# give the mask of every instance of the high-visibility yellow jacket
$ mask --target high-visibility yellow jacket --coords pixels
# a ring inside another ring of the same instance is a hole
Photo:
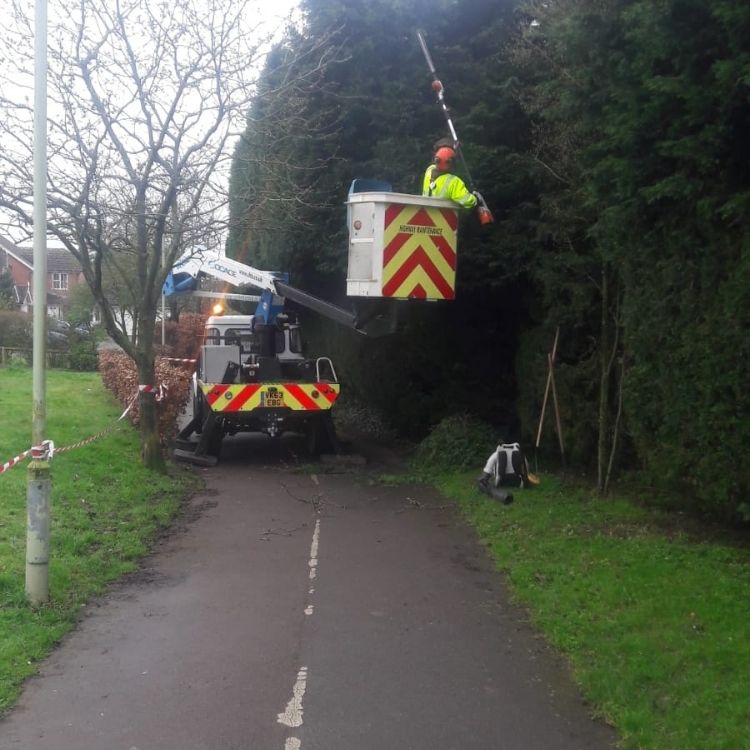
[[[477,198],[468,189],[463,181],[455,175],[448,173],[439,173],[434,165],[430,165],[425,172],[423,184],[423,195],[436,198],[451,200],[463,208],[469,209],[477,206]]]

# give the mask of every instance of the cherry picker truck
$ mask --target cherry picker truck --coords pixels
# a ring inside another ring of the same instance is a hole
[[[283,310],[286,298],[367,335],[381,335],[394,329],[396,300],[451,300],[455,297],[458,215],[455,204],[435,198],[394,193],[389,183],[373,180],[354,180],[349,191],[347,214],[349,237],[346,294],[357,301],[353,313],[289,285],[287,274],[262,271],[212,252],[188,253],[175,265],[164,286],[165,295],[197,290],[199,277],[207,275],[236,286],[249,285],[261,291],[255,315],[209,317],[197,370],[193,377],[193,418],[179,434],[176,457],[210,465],[216,464],[224,435],[244,431],[262,431],[274,438],[288,429],[305,433],[308,451],[314,455],[325,447],[337,448],[331,412],[341,390],[333,363],[328,357],[306,358],[302,352],[300,326]],[[478,216],[483,225],[495,221],[481,196],[474,189],[440,81],[422,33],[416,33],[432,78],[432,87],[451,134],[452,141],[478,202]],[[249,298],[240,294],[223,294],[228,298]],[[188,439],[194,434],[199,436],[196,444]]]
[[[348,200],[349,248],[346,294],[357,301],[352,312],[291,286],[286,274],[260,270],[208,250],[189,252],[174,265],[164,285],[164,295],[187,294],[258,301],[254,315],[211,316],[207,319],[197,367],[192,380],[192,418],[179,434],[174,457],[203,465],[216,465],[224,436],[246,431],[262,432],[274,438],[286,432],[303,433],[309,455],[338,449],[331,413],[341,388],[333,362],[326,356],[310,358],[303,355],[300,325],[284,307],[287,299],[368,336],[390,332],[396,303],[405,300],[452,300],[455,295],[456,250],[458,220],[456,206],[445,200],[391,192],[388,183],[355,179]],[[199,289],[201,277],[210,277],[238,287],[252,286],[261,295],[223,294]]]
[[[329,357],[305,358],[299,323],[284,310],[284,299],[292,299],[353,328],[363,328],[356,315],[289,286],[287,275],[259,270],[213,252],[203,250],[186,256],[174,266],[165,283],[164,295],[188,294],[259,302],[254,315],[212,315],[207,319],[197,367],[192,379],[192,420],[179,432],[175,457],[204,465],[214,465],[219,458],[223,436],[243,431],[263,432],[274,438],[287,431],[304,433],[308,453],[314,456],[324,449],[335,450],[337,446],[330,411],[338,396],[340,387],[334,366]],[[215,293],[198,289],[200,280],[205,275],[236,286],[251,286],[260,290],[260,295]],[[193,434],[198,435],[197,443],[189,440]]]

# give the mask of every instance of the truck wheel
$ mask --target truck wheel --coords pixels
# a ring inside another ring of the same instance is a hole
[[[219,460],[221,457],[221,452],[224,434],[224,429],[222,420],[218,419],[215,424],[213,432],[210,438],[208,452],[209,454],[214,456]]]
[[[308,421],[306,433],[306,441],[307,455],[313,458],[319,457],[321,453],[338,452],[338,444],[332,419],[330,412],[325,412],[320,415]]]
[[[305,447],[306,455],[311,458],[318,458],[323,448],[323,426],[319,418],[313,418],[308,421],[305,430]]]
[[[326,411],[321,416],[322,450],[321,452],[340,453],[340,447],[336,433],[333,419],[330,411]]]

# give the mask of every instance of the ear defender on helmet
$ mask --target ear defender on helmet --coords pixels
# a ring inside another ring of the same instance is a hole
[[[434,162],[438,169],[443,171],[452,168],[455,158],[455,152],[452,148],[446,147],[442,147],[436,150],[434,158]]]

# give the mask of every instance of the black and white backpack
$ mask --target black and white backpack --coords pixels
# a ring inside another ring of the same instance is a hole
[[[500,444],[497,448],[497,455],[498,459],[497,463],[496,486],[525,487],[529,487],[528,470],[528,463],[519,443],[512,443],[508,444]]]

